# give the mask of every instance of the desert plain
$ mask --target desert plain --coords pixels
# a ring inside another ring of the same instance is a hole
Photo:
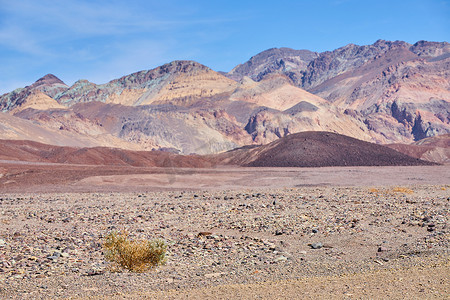
[[[2,161],[0,167],[0,298],[5,299],[141,299],[293,299],[298,298],[355,299],[364,298],[449,299],[449,238],[450,174],[448,165],[432,166],[288,168],[245,168],[241,167],[191,168],[141,168]],[[133,239],[163,238],[168,244],[167,263],[144,273],[117,271],[104,258],[102,246],[105,237],[111,230],[127,230]]]

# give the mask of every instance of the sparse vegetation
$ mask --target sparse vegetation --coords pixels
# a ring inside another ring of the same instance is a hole
[[[400,187],[396,187],[391,190],[393,193],[397,193],[412,194],[414,193],[413,190],[409,189],[410,188]]]
[[[119,232],[111,231],[106,237],[103,246],[106,259],[111,262],[116,266],[134,272],[144,272],[156,266],[164,264],[166,261],[166,256],[167,244],[162,240],[129,240],[127,232]]]
[[[402,187],[392,187],[394,188],[384,189],[380,190],[375,188],[370,188],[369,191],[370,193],[375,194],[380,194],[391,195],[397,193],[409,194],[413,194],[414,192],[413,190],[408,188]]]

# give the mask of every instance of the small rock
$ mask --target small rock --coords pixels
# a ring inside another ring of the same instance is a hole
[[[86,274],[86,276],[95,276],[104,274],[104,272],[105,271],[99,270],[92,269],[94,270],[89,270]]]
[[[276,262],[282,262],[287,261],[288,258],[284,256],[280,256],[276,258],[275,261]]]
[[[212,232],[199,232],[197,235],[197,237],[204,237],[212,235]]]
[[[384,247],[380,246],[377,251],[379,252],[383,252],[388,251],[388,249]]]
[[[317,243],[307,244],[313,249],[319,249],[323,247],[323,244],[319,242]]]
[[[204,276],[207,278],[214,278],[219,277],[226,274],[225,272],[221,272],[219,273],[213,273],[205,274]]]

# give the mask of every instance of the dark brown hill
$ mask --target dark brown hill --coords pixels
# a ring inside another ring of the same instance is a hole
[[[244,150],[236,150],[234,158],[231,151],[222,157],[230,163],[239,162],[244,166],[255,167],[314,167],[337,166],[388,166],[401,165],[405,166],[412,165],[432,165],[433,163],[424,161],[405,155],[387,147],[363,141],[342,135],[329,132],[303,132],[287,136],[269,144],[255,148]]]

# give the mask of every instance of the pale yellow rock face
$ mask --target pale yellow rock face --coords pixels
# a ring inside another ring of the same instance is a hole
[[[181,73],[170,77],[159,86],[152,89],[125,89],[119,94],[114,94],[108,97],[106,103],[118,104],[132,106],[167,103],[168,102],[181,105],[186,104],[186,99],[208,98],[218,94],[229,93],[235,90],[239,83],[227,78],[212,70],[201,70],[191,73]]]
[[[106,101],[106,103],[116,104],[120,104],[128,106],[132,106],[136,105],[136,102],[144,95],[146,90],[144,89],[124,89],[121,94],[114,94],[108,97]]]
[[[59,109],[65,109],[65,107],[59,104],[57,101],[50,97],[39,91],[36,91],[26,98],[23,104],[19,107],[17,107],[9,113],[13,114],[17,113],[26,109],[30,108],[38,110]]]
[[[125,141],[106,132],[102,132],[98,131],[94,133],[89,134],[77,132],[73,130],[69,131],[56,129],[49,126],[43,127],[31,121],[22,119],[5,113],[0,113],[0,135],[2,139],[13,140],[29,140],[51,145],[64,146],[87,147],[103,146],[108,147],[115,147],[132,150],[141,150],[145,149],[141,145]]]
[[[152,102],[164,102],[176,99],[188,97],[198,98],[201,97],[210,97],[219,94],[233,91],[238,86],[236,82],[221,75],[211,70],[207,70],[196,74],[181,74],[175,78],[161,89]],[[141,103],[145,105],[149,103]]]
[[[284,77],[276,78],[273,75],[272,78],[266,79],[259,82],[255,82],[248,78],[242,81],[239,87],[235,90],[230,99],[237,101],[244,101],[256,104],[260,106],[264,106],[282,111],[288,109],[302,101],[308,102],[314,105],[318,105],[326,103],[327,101],[291,84]]]

